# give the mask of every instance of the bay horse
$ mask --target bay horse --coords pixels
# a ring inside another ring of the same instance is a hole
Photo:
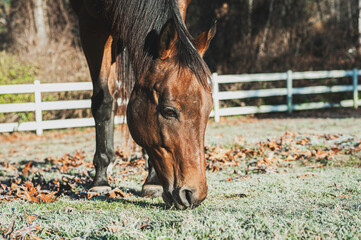
[[[126,114],[128,127],[135,142],[145,149],[149,157],[149,173],[142,190],[144,196],[157,196],[161,194],[166,204],[181,209],[198,206],[207,196],[207,185],[205,169],[204,138],[208,118],[213,105],[211,90],[208,84],[210,72],[202,57],[215,33],[215,26],[195,38],[190,35],[184,23],[187,7],[192,0],[71,0],[72,7],[78,15],[81,43],[88,64],[93,85],[92,103],[91,107],[96,126],[96,149],[93,161],[96,171],[91,191],[104,192],[110,190],[107,173],[115,159],[114,148],[114,117],[117,106],[116,99],[121,98],[121,106],[128,106],[122,113]]]

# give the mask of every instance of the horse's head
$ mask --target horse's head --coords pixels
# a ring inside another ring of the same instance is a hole
[[[207,186],[205,168],[204,143],[204,136],[208,118],[213,105],[211,91],[201,83],[189,68],[179,65],[176,45],[178,36],[172,21],[169,21],[163,28],[159,36],[159,45],[157,57],[144,77],[135,84],[128,106],[127,114],[129,129],[135,141],[146,150],[155,169],[163,188],[163,199],[169,205],[174,205],[180,209],[197,206],[207,197]],[[202,57],[215,33],[215,26],[209,32],[204,32],[194,40],[194,46]]]

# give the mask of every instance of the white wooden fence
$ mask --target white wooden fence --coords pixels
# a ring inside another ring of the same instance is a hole
[[[361,73],[358,69],[346,71],[341,70],[331,71],[297,72],[288,71],[284,73],[258,74],[230,75],[221,75],[213,74],[212,79],[213,85],[214,110],[211,116],[214,116],[216,122],[220,121],[220,116],[226,116],[248,114],[259,113],[282,112],[288,111],[290,113],[294,110],[306,110],[336,107],[352,107],[357,108],[361,103],[358,99],[358,93],[361,89],[361,87],[358,83],[358,77]],[[286,104],[276,105],[250,106],[242,107],[238,107],[220,108],[220,101],[225,100],[252,98],[272,97],[275,96],[287,96],[287,100]],[[293,95],[333,93],[339,93],[341,92],[353,92],[353,100],[345,100],[338,103],[322,102],[317,102],[298,104],[292,104]],[[284,80],[288,83],[286,88],[285,88],[250,90],[236,91],[219,91],[219,84],[235,83],[258,82],[281,81],[279,80]],[[310,79],[344,78],[346,77],[352,77],[352,85],[319,86],[293,88],[293,80]]]
[[[35,94],[35,102],[25,103],[18,103],[0,104],[0,113],[21,112],[35,112],[35,121],[31,122],[11,123],[4,123],[0,124],[0,132],[27,131],[35,131],[40,136],[45,129],[55,129],[75,127],[86,127],[95,125],[94,118],[88,118],[66,119],[42,121],[42,111],[51,110],[80,109],[91,108],[91,100],[52,101],[42,102],[41,97],[41,93],[52,92],[77,91],[85,91],[92,90],[92,82],[64,83],[39,84],[41,83],[37,80],[32,84],[9,85],[4,85],[0,86],[0,94],[8,94],[31,93]],[[115,123],[117,124],[122,122],[122,118],[116,116]]]
[[[266,74],[223,75],[213,74],[213,87],[214,109],[210,115],[218,122],[221,116],[239,115],[257,113],[282,112],[297,110],[301,110],[316,109],[334,107],[353,107],[357,108],[361,103],[358,99],[358,92],[361,88],[358,84],[358,76],[361,75],[361,71],[355,69],[346,71],[291,72]],[[34,84],[9,85],[0,85],[0,94],[12,94],[33,93],[36,101],[28,103],[16,103],[0,104],[0,113],[23,112],[35,112],[35,121],[31,122],[9,123],[4,123],[0,124],[0,132],[27,131],[35,131],[38,135],[42,134],[43,130],[76,127],[86,127],[95,125],[93,118],[82,118],[72,119],[50,120],[44,121],[42,118],[42,111],[51,110],[80,109],[91,108],[91,100],[52,101],[42,102],[41,93],[52,92],[77,91],[87,91],[92,90],[92,86],[91,82],[70,83],[60,83],[42,84],[38,81],[34,81]],[[292,104],[292,96],[300,94],[311,94],[336,93],[338,92],[353,92],[353,99],[341,101],[340,103],[318,102],[299,104]],[[287,103],[278,105],[251,106],[241,107],[220,108],[220,101],[226,100],[250,98],[271,97],[274,96],[287,96]],[[234,83],[256,82],[279,81],[281,80],[287,81],[287,88],[267,89],[219,92],[219,84]],[[345,77],[352,77],[353,81],[353,85],[320,86],[296,88],[291,87],[294,80],[309,79],[342,78]],[[118,117],[114,120],[116,124],[124,122],[122,118]]]

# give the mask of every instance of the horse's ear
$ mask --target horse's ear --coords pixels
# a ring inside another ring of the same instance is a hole
[[[177,40],[178,37],[174,21],[173,19],[169,19],[163,27],[160,33],[159,42],[159,55],[160,59],[164,60],[175,55],[176,53],[176,47],[175,47]]]
[[[212,40],[216,33],[216,21],[211,28],[206,32],[204,32],[201,34],[195,39],[194,40],[194,45],[197,50],[202,57],[208,48],[211,40]]]

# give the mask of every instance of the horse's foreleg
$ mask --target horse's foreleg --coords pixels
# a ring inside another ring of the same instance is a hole
[[[92,100],[92,113],[95,120],[96,128],[96,152],[93,161],[96,169],[96,173],[92,190],[102,192],[110,190],[108,182],[107,174],[111,172],[112,165],[115,160],[114,147],[114,112],[116,105],[114,98],[114,92],[111,86],[115,76],[114,72],[115,63],[111,64],[111,54],[112,38],[109,37],[105,45],[103,58],[101,66],[100,76],[96,82],[100,84],[93,84],[94,86]]]
[[[96,126],[96,150],[93,162],[96,169],[96,173],[94,181],[92,191],[103,191],[110,190],[108,182],[107,173],[110,173],[109,168],[111,168],[112,164],[115,160],[114,147],[114,100],[108,89],[108,86],[103,86],[99,88],[94,86],[94,91],[92,99],[92,111]]]
[[[105,24],[95,19],[88,15],[85,9],[81,9],[79,16],[80,34],[83,48],[89,67],[93,84],[93,92],[91,108],[95,122],[96,134],[96,150],[93,161],[96,171],[92,191],[105,192],[110,190],[107,175],[108,168],[115,159],[114,148],[114,113],[115,101],[109,84],[112,73],[112,58],[111,54],[112,38],[106,30],[107,28]]]

